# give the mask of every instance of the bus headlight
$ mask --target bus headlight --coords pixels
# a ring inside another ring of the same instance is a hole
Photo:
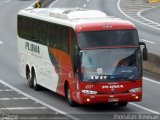
[[[141,91],[143,89],[140,87],[138,88],[131,89],[128,91],[132,93]]]
[[[99,92],[95,91],[87,90],[83,90],[80,92],[87,94],[97,94]]]

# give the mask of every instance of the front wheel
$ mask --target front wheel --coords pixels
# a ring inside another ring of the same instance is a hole
[[[69,86],[67,86],[66,89],[66,98],[68,102],[71,107],[75,107],[76,105],[76,103],[75,102],[71,100],[71,95]]]

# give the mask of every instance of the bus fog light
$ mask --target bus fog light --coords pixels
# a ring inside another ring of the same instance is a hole
[[[140,87],[138,88],[131,89],[128,91],[132,93],[141,91],[143,89]]]
[[[91,99],[87,98],[87,102],[90,102],[90,100]]]
[[[135,96],[135,99],[139,99],[139,96]]]
[[[97,91],[86,90],[82,90],[82,93],[87,94],[97,94]]]

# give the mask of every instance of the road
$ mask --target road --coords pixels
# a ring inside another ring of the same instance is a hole
[[[153,21],[159,23],[160,17],[160,16],[156,16],[159,14],[160,14],[160,7],[156,7],[156,8],[145,11],[142,13],[142,16],[145,17],[145,18]]]
[[[132,21],[136,24],[139,29],[139,31],[140,39],[147,43],[148,48],[151,53],[159,54],[159,47],[160,43],[159,38],[160,27],[160,23],[156,23],[148,19],[145,19],[142,14],[149,10],[151,10],[156,7],[157,8],[160,4],[149,4],[144,0],[126,0],[128,1],[122,0],[118,0],[118,5],[117,3],[118,9],[118,11],[120,10],[123,15],[124,20],[125,18]],[[117,11],[115,11],[115,14],[119,15],[116,13]],[[120,13],[119,16],[120,17],[122,17]],[[156,19],[158,22],[158,17]],[[155,14],[157,17],[156,13]],[[115,5],[114,7],[116,7]]]
[[[29,105],[33,107],[32,103],[36,100],[31,97],[33,97],[43,102],[37,106],[43,108],[47,108],[46,112],[50,113],[50,111],[58,113],[62,111],[80,119],[85,120],[93,120],[97,119],[104,120],[108,120],[106,119],[112,120],[115,114],[121,114],[136,114],[134,113],[145,114],[160,113],[160,103],[159,105],[160,96],[158,91],[160,91],[160,82],[153,82],[159,80],[159,77],[147,74],[145,76],[143,88],[144,92],[143,97],[143,101],[139,103],[130,103],[126,108],[122,108],[114,105],[109,105],[87,106],[80,106],[72,108],[67,103],[64,98],[50,91],[46,90],[37,92],[29,88],[26,80],[21,77],[18,72],[17,41],[16,35],[17,37],[16,28],[16,16],[18,11],[32,4],[34,0],[1,0],[0,3],[1,10],[0,13],[0,81],[2,81],[1,86],[4,87],[3,82],[10,84],[7,89],[12,89],[9,87],[13,86],[15,88],[26,93],[22,96],[16,96],[13,94],[13,96],[7,96],[8,93],[0,92],[0,97],[2,98],[6,97],[10,97],[10,99],[17,97],[29,99],[20,106],[23,107]],[[130,19],[122,14],[117,7],[117,0],[78,0],[80,1],[74,0],[59,0],[55,3],[50,6],[53,7],[83,7],[93,9],[97,9],[107,13],[109,15],[116,16],[125,19]],[[154,42],[154,44],[147,42],[148,47],[150,52],[157,53],[158,55],[159,51],[159,35],[160,31],[156,29],[134,21],[132,20],[138,27],[140,38],[148,41]],[[25,114],[26,111],[20,110]],[[29,96],[25,96],[27,93]],[[4,104],[1,102],[0,100],[0,104]],[[14,90],[13,92],[18,92]],[[10,107],[12,106],[7,106]],[[18,106],[13,106],[16,107]]]

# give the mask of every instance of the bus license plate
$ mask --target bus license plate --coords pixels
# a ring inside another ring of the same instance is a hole
[[[108,102],[118,102],[120,100],[117,98],[112,98],[108,99]]]

